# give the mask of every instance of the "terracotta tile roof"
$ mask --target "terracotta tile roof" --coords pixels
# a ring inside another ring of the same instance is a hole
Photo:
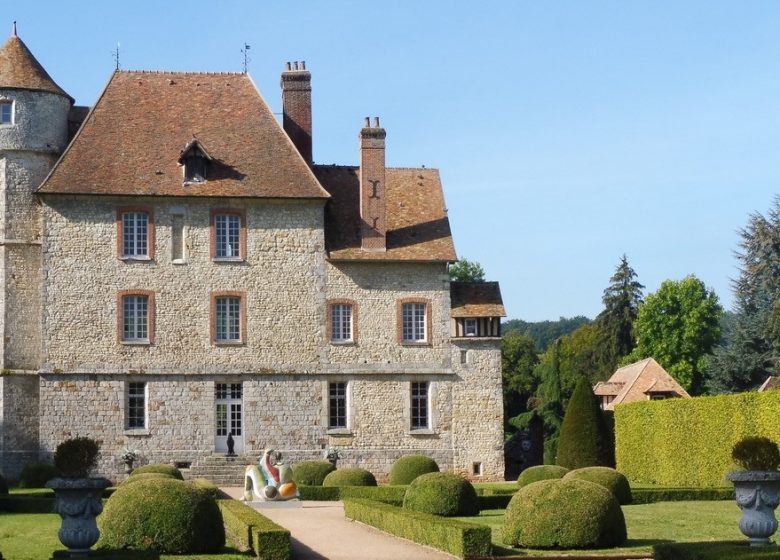
[[[759,387],[758,391],[762,392],[763,391],[772,390],[780,388],[780,377],[776,376],[769,376],[761,386]]]
[[[102,195],[145,195],[223,197],[322,198],[328,196],[280,126],[248,75],[242,74],[116,71],[92,111],[66,151],[37,192]],[[183,185],[182,167],[177,162],[183,149],[194,137],[203,143],[216,161],[211,163],[204,183]]]
[[[593,390],[595,395],[600,396],[617,396],[625,384],[621,383],[603,382],[598,382],[595,386]]]
[[[387,250],[383,252],[369,252],[361,250],[360,236],[359,185],[358,167],[315,165],[313,171],[332,197],[326,208],[325,231],[330,260],[427,261],[456,261],[456,256],[448,219],[438,170],[432,169],[388,168],[386,172],[387,199]]]
[[[73,102],[72,98],[61,88],[57,85],[19,37],[15,35],[7,40],[0,50],[0,88],[26,89],[53,93],[65,96]]]
[[[450,286],[451,304],[451,317],[506,317],[506,312],[503,303],[498,282],[451,282]]]
[[[646,399],[650,393],[674,393],[681,397],[689,398],[691,396],[652,358],[647,358],[618,369],[606,383],[598,383],[594,388],[594,394],[599,386],[620,386],[620,390],[615,396],[614,400],[605,406],[605,410],[613,410],[616,405]],[[600,393],[610,395],[614,393]],[[607,389],[598,389],[603,391]]]

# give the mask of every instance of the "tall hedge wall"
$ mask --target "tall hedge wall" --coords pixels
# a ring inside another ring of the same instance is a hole
[[[616,454],[617,470],[625,474],[631,482],[680,487],[716,487],[729,485],[723,478],[733,468],[730,456],[732,445],[745,436],[765,436],[780,443],[780,390],[766,392],[641,402],[617,406],[615,412]]]

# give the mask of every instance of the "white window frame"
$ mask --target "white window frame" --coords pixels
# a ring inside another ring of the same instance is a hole
[[[144,381],[135,381],[131,380],[126,383],[125,412],[125,432],[129,435],[144,435],[148,434],[149,419],[148,416],[149,391],[149,384]],[[141,408],[142,417],[134,413]],[[140,398],[140,406],[136,403]]]
[[[464,320],[464,333],[466,337],[472,337],[477,336],[478,330],[477,319],[473,318],[468,318]]]
[[[0,125],[10,126],[14,124],[14,118],[15,114],[13,101],[12,101],[3,98],[0,102]],[[4,117],[7,112],[8,119],[7,121]]]
[[[134,343],[148,343],[150,340],[150,299],[148,295],[140,294],[131,294],[122,297],[122,341]],[[128,322],[132,318],[133,323],[128,331]]]
[[[244,334],[241,332],[242,320],[242,304],[240,296],[217,296],[215,299],[215,329],[214,334],[216,343],[240,343]]]
[[[422,302],[402,303],[402,341],[405,343],[424,343],[428,342],[427,337],[427,304]]]
[[[410,403],[409,414],[410,420],[409,427],[410,431],[426,431],[431,430],[431,386],[430,382],[424,381],[414,381],[410,383]],[[424,424],[414,422],[419,418],[421,410],[423,411],[425,420]],[[424,398],[424,404],[421,406],[419,401]],[[424,387],[424,396],[420,393]]]
[[[349,401],[349,383],[345,381],[331,381],[327,383],[328,392],[327,409],[328,419],[328,430],[347,430],[350,428]],[[336,418],[343,418],[343,426],[332,422],[334,417],[333,412],[334,403],[336,407]],[[343,409],[343,415],[339,414],[339,408]],[[343,389],[339,393],[338,389]]]
[[[149,233],[150,221],[148,212],[140,211],[128,211],[122,213],[122,257],[131,259],[136,258],[149,258],[149,244],[150,238]],[[142,216],[145,223],[141,223]],[[143,248],[139,247],[143,244]]]
[[[354,305],[347,303],[335,303],[330,305],[331,337],[331,342],[336,343],[349,343],[354,341]]]
[[[225,213],[214,215],[214,258],[222,260],[241,260],[241,223],[242,217],[238,214]]]

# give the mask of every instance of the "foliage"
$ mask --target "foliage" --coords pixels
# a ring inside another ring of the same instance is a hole
[[[526,412],[526,403],[538,385],[538,380],[535,374],[535,366],[540,362],[535,349],[533,340],[516,332],[512,332],[504,336],[502,342],[502,366],[504,415],[507,420],[520,414]]]
[[[558,479],[538,482],[520,489],[512,499],[506,511],[503,532],[503,542],[511,546],[530,548],[558,548],[569,549],[602,548],[616,546],[624,542],[627,536],[626,524],[621,507],[612,493],[597,484],[577,479]]]
[[[217,502],[226,528],[242,548],[252,550],[257,558],[268,560],[288,560],[290,556],[290,532],[272,521],[244,503],[230,499],[224,499]]]
[[[725,475],[733,469],[731,454],[733,445],[744,437],[760,435],[776,441],[780,440],[780,391],[772,391],[657,401],[645,401],[617,407],[615,413],[617,449],[617,468],[635,484],[651,484],[672,487],[723,487]]]
[[[481,265],[475,261],[470,261],[464,258],[461,258],[449,267],[449,273],[451,281],[466,282],[485,282],[485,272]]]
[[[657,488],[636,488],[632,489],[632,504],[645,504],[661,502],[686,501],[722,501],[726,500],[730,501],[734,500],[734,487],[714,488],[673,488],[659,487]]]
[[[751,547],[747,541],[736,542],[732,541],[723,541],[710,542],[680,543],[665,543],[653,545],[653,559],[658,560],[780,560],[780,551],[776,546],[760,547]]]
[[[747,437],[740,440],[733,446],[731,456],[734,462],[741,468],[747,471],[777,471],[780,464],[780,451],[777,444],[773,441],[765,437]]]
[[[356,498],[365,499],[401,506],[408,486],[404,485],[399,486],[383,485],[381,486],[349,486],[335,487],[313,486],[299,486],[299,492],[302,500],[328,501],[336,501],[347,498]]]
[[[703,377],[706,370],[708,357],[720,339],[720,321],[723,311],[714,292],[707,289],[703,282],[694,276],[690,275],[679,281],[665,280],[657,291],[649,295],[644,303],[640,306],[635,328],[637,339],[637,348],[622,361],[625,365],[652,356],[688,391],[694,394],[701,392]]]
[[[571,469],[594,466],[610,466],[614,464],[614,452],[611,446],[611,439],[601,410],[588,380],[582,378],[578,383],[568,405],[561,429],[556,460],[556,464]]]
[[[632,499],[631,488],[627,478],[621,473],[614,469],[606,467],[587,467],[571,471],[564,476],[564,480],[571,479],[585,480],[599,485],[610,491],[618,501],[622,505],[631,503]]]
[[[145,472],[129,476],[122,484],[122,486],[146,480],[162,479],[177,480],[172,475],[164,473],[158,472]]]
[[[367,470],[360,468],[347,468],[343,469],[339,469],[328,474],[323,481],[323,487],[360,486],[377,486],[377,481],[373,474]]]
[[[155,479],[122,486],[107,501],[102,515],[98,519],[101,535],[97,547],[104,548],[150,550],[172,553],[216,552],[224,545],[225,537],[221,514],[216,502],[210,494],[184,482],[173,479]]]
[[[64,477],[71,478],[82,478],[86,477],[97,462],[97,458],[99,451],[99,444],[93,439],[86,437],[78,437],[63,441],[57,446],[54,456],[54,465],[61,472]]]
[[[303,461],[293,466],[293,479],[297,485],[322,486],[325,477],[337,468],[327,461]]]
[[[166,474],[178,480],[183,480],[183,476],[180,470],[172,465],[162,464],[148,464],[134,469],[130,476],[133,477],[141,474],[152,473],[157,473]]]
[[[7,483],[5,479],[1,474],[0,476],[0,495],[7,495],[8,493],[8,487]]]
[[[518,319],[513,319],[502,323],[502,332],[506,335],[516,332],[533,340],[537,351],[541,353],[545,352],[557,339],[570,334],[582,326],[591,323],[590,319],[584,316],[576,316],[571,318],[560,317],[558,321],[552,321],[528,322]]]
[[[537,481],[562,478],[570,471],[567,468],[555,465],[540,465],[530,467],[522,471],[517,481],[517,485],[522,487]]]
[[[60,473],[54,465],[46,463],[34,462],[25,465],[20,474],[18,485],[21,488],[43,488],[48,480],[60,476]]]
[[[218,487],[211,480],[204,478],[195,478],[185,481],[189,484],[198,489],[207,493],[216,500],[221,498],[222,496],[221,492]]]
[[[470,482],[456,474],[444,472],[435,472],[421,475],[414,480],[408,488],[404,497],[403,508],[419,512],[448,517],[460,515],[474,515],[479,511],[476,492]]]
[[[409,510],[368,500],[351,498],[344,500],[345,517],[374,527],[390,534],[441,550],[460,558],[475,557],[489,557],[492,552],[490,528],[480,525]]]
[[[395,461],[391,468],[389,475],[389,484],[394,485],[403,485],[410,484],[419,476],[426,473],[439,472],[439,467],[435,460],[429,457],[422,455],[408,455],[401,457]]]

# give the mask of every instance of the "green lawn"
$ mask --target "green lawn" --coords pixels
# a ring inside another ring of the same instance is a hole
[[[548,551],[524,549],[514,549],[504,546],[501,540],[501,531],[503,524],[504,510],[485,510],[477,517],[464,517],[459,519],[487,525],[491,527],[495,556],[523,555],[556,556],[591,554],[616,555],[631,553],[643,553],[652,551],[652,545],[665,542],[683,542],[717,540],[740,540],[744,539],[738,528],[738,522],[741,514],[735,503],[728,501],[696,502],[661,502],[652,504],[623,506],[628,530],[628,540],[623,547],[612,549],[593,551]]]
[[[49,560],[53,552],[64,549],[57,536],[61,521],[58,514],[0,514],[0,551],[5,559],[14,560]],[[247,560],[247,556],[239,553],[236,549],[226,549],[225,553],[216,555],[194,555],[182,556],[150,554],[144,555],[137,552],[111,553],[101,557],[114,559],[183,560]]]

